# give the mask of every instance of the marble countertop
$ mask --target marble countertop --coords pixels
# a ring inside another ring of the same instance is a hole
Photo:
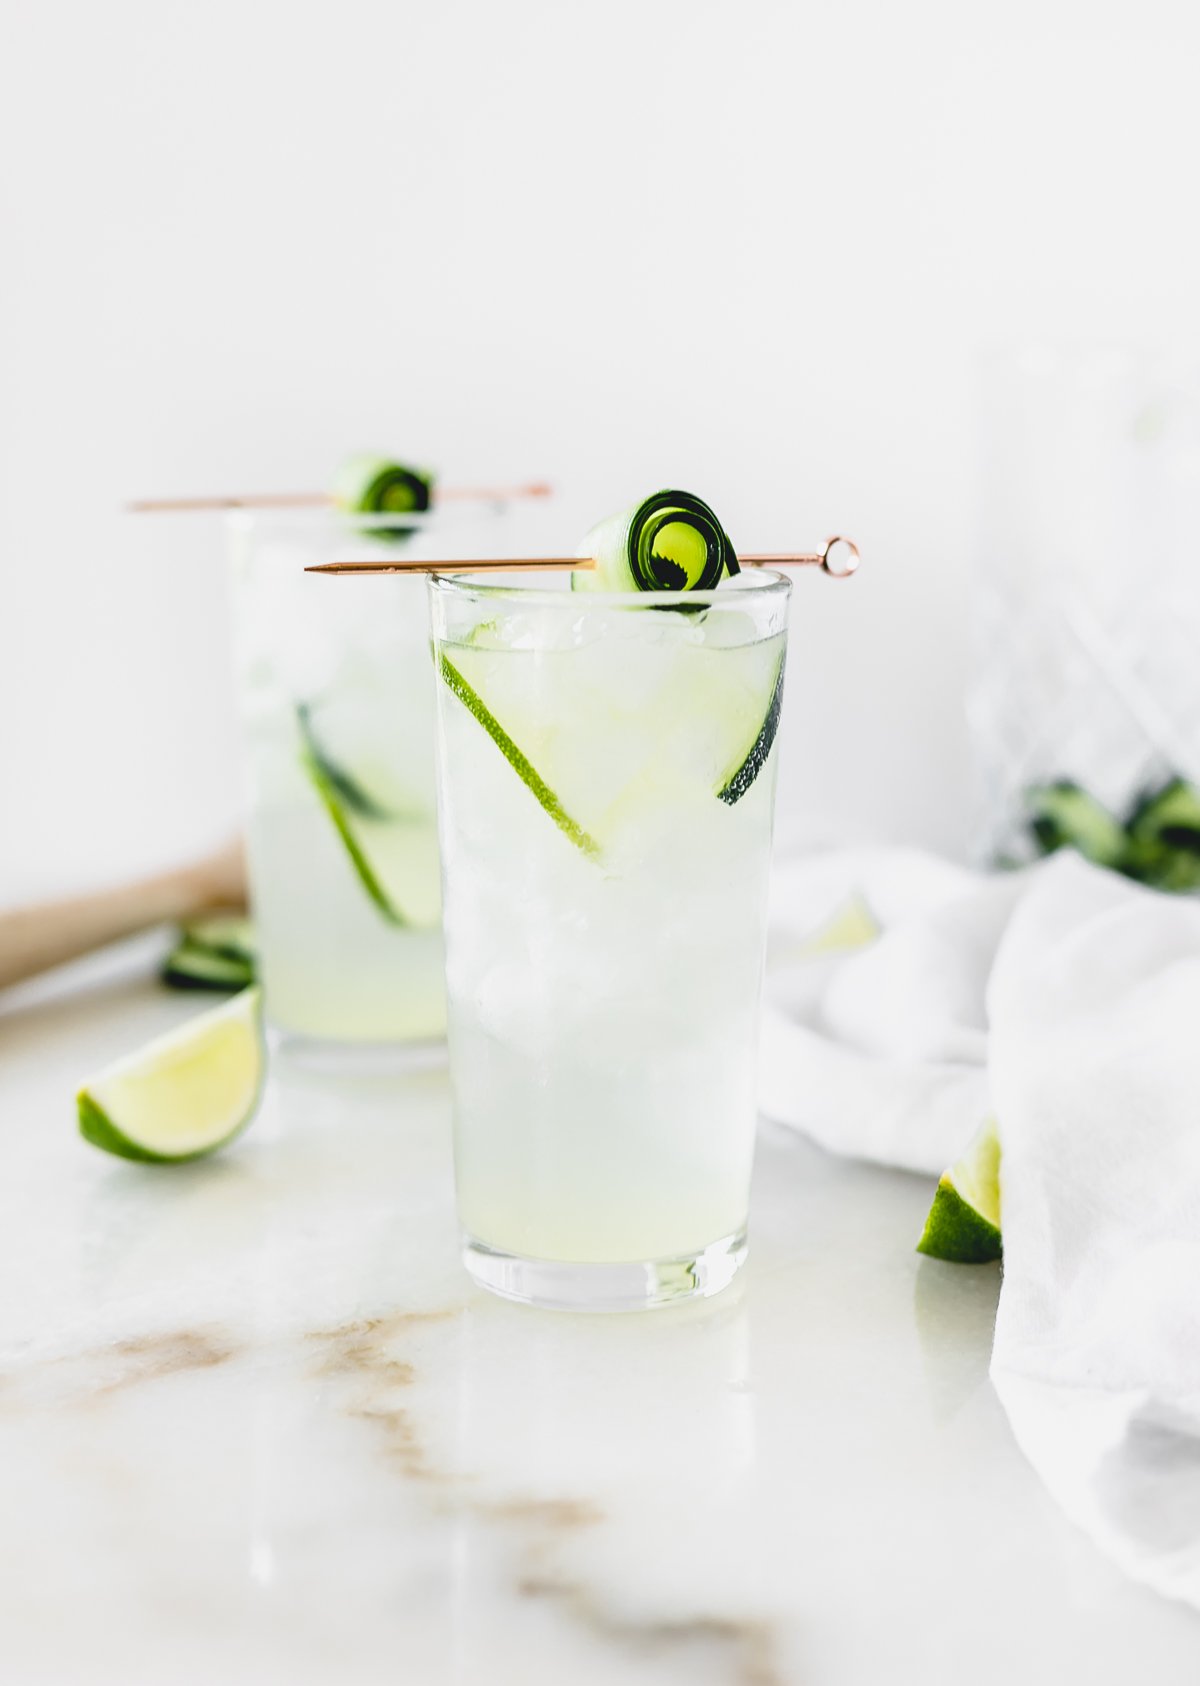
[[[1126,1685],[1152,1668],[1160,1686],[1197,1680],[1200,1622],[1123,1579],[1061,1516],[1015,1448],[986,1374],[998,1274],[922,1261],[912,1250],[931,1192],[922,1180],[832,1160],[790,1133],[763,1128],[752,1217],[752,1259],[735,1286],[713,1301],[628,1317],[545,1314],[495,1300],[470,1285],[456,1258],[444,1071],[331,1079],[279,1063],[260,1123],[224,1158],[161,1170],[110,1161],[75,1138],[71,1093],[81,1076],[197,1008],[137,978],[120,978],[0,1014],[0,1307],[0,1675],[8,1686],[210,1686],[213,1681],[295,1686],[566,1686],[921,1686],[949,1670],[977,1686]]]

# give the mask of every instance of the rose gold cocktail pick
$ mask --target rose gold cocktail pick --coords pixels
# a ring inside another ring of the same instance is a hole
[[[439,560],[398,557],[394,559],[373,561],[340,561],[310,565],[305,572],[338,575],[425,573],[447,574],[468,572],[593,571],[598,565],[594,558],[550,556],[534,558],[486,558]],[[818,566],[834,579],[848,578],[856,572],[860,562],[860,554],[855,542],[843,536],[830,537],[819,551],[788,553],[752,553],[739,555],[738,560],[743,567],[781,568],[795,566]]]
[[[335,507],[335,499],[327,493],[262,493],[180,498],[136,500],[125,505],[127,513],[179,513],[245,509],[298,509]],[[542,498],[552,495],[552,487],[544,481],[517,486],[496,488],[470,486],[435,488],[432,502],[470,499],[497,501],[515,498]],[[348,513],[378,513],[349,511]]]

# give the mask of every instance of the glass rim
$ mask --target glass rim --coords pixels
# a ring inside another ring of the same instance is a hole
[[[578,593],[569,589],[550,590],[538,585],[492,583],[484,573],[438,573],[435,565],[428,576],[430,595],[441,592],[457,598],[486,602],[504,601],[537,607],[570,606],[577,611],[587,608],[688,608],[720,606],[731,603],[744,591],[758,601],[787,597],[792,588],[793,580],[776,570],[764,567],[741,571],[735,578],[741,582],[730,591],[728,580],[709,590],[615,592],[602,590]]]

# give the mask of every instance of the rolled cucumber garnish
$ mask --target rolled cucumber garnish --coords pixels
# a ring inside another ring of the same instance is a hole
[[[595,591],[702,591],[715,589],[724,577],[740,572],[733,545],[710,507],[696,496],[678,489],[667,489],[594,526],[582,543],[577,554],[595,559],[596,568],[572,572],[572,589]]]
[[[346,460],[336,474],[332,496],[337,507],[348,513],[395,515],[419,514],[429,509],[433,496],[434,476],[431,472],[404,465],[378,455],[360,454]]]

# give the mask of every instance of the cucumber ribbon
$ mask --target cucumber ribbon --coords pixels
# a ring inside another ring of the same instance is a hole
[[[682,490],[666,489],[593,527],[581,545],[578,554],[595,558],[596,568],[572,573],[572,589],[619,591],[705,591],[715,589],[724,577],[741,571],[733,545],[711,508],[699,498]]]
[[[431,472],[404,465],[378,455],[362,454],[350,458],[342,464],[335,478],[332,496],[337,507],[346,512],[391,515],[419,514],[429,510],[432,499],[435,478]]]

